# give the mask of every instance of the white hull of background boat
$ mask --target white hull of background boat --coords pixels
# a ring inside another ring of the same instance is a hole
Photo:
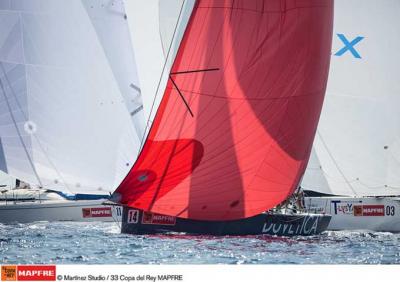
[[[365,230],[391,232],[400,232],[400,197],[305,197],[305,206],[312,211],[331,214],[332,218],[328,227],[328,230]]]
[[[37,221],[90,221],[100,221],[104,222],[121,221],[122,208],[117,206],[105,206],[101,204],[105,201],[103,200],[80,200],[76,201],[66,200],[56,200],[28,202],[15,202],[9,201],[0,203],[0,223],[25,223]]]

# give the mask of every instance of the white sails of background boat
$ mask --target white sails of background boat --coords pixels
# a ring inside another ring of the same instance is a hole
[[[348,1],[335,1],[335,14],[332,56],[327,92],[310,161],[301,185],[303,189],[325,194],[307,198],[305,203],[308,207],[333,214],[329,228],[337,230],[350,229],[365,229],[381,231],[400,231],[400,85],[398,77],[400,37],[400,26],[399,22],[400,2],[395,0],[381,2],[372,0],[364,1],[352,0]]]
[[[14,201],[5,200],[0,203],[0,222],[40,220],[81,220],[96,219],[112,220],[110,207],[101,207],[102,200],[89,200],[72,201],[61,195],[88,194],[100,194],[106,196],[115,189],[129,171],[137,156],[145,125],[139,83],[128,25],[122,1],[79,1],[1,1],[0,6],[0,169],[12,176],[28,183],[35,189],[48,189],[61,192],[59,196],[54,196],[52,202],[42,195],[40,202]],[[72,212],[65,212],[69,207]]]

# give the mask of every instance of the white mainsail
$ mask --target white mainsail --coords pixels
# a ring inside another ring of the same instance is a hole
[[[11,189],[15,187],[16,181],[16,179],[1,171],[0,172],[0,191],[5,190]]]
[[[127,172],[126,168],[132,166],[136,158],[141,136],[143,136],[145,128],[145,121],[143,111],[143,106],[141,93],[132,45],[124,4],[122,0],[83,0],[82,2],[96,31],[98,39],[103,49],[105,54],[128,110],[135,128],[137,136],[131,136],[127,130],[127,137],[121,139],[117,160],[114,164],[120,174],[116,176],[115,187],[119,184],[122,179],[126,176]],[[131,142],[124,142],[125,138],[134,138],[135,145],[134,152],[131,147]]]
[[[360,1],[356,0],[335,1],[335,14],[332,56],[327,92],[314,146],[314,151],[301,185],[304,189],[337,195],[366,196],[400,195],[400,84],[398,78],[398,68],[400,64],[400,23],[399,19],[400,2],[396,0],[379,1],[371,0]]]
[[[135,55],[143,102],[144,117],[147,122],[145,134],[142,137],[142,143],[145,135],[147,134],[157,110],[167,83],[170,70],[175,58],[176,54],[195,2],[194,0],[124,0]]]
[[[112,191],[127,173],[135,160],[139,149],[140,123],[140,117],[135,128],[127,108],[132,109],[140,104],[140,97],[130,85],[138,87],[131,47],[127,42],[129,35],[124,13],[119,12],[113,13],[110,6],[114,8],[120,1],[87,1],[75,0],[55,1],[51,0],[31,1],[1,1],[0,6],[0,129],[1,150],[4,156],[1,168],[9,174],[33,185],[74,193],[98,193],[102,191]],[[111,42],[106,45],[106,36]]]

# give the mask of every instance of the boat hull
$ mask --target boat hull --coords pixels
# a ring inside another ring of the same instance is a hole
[[[124,207],[123,212],[121,233],[130,234],[153,234],[175,232],[200,235],[213,235],[218,236],[229,235],[233,236],[256,235],[266,234],[266,235],[289,236],[305,236],[318,234],[326,230],[330,220],[330,215],[314,214],[300,214],[292,215],[264,213],[256,216],[244,219],[229,221],[206,221],[185,219],[146,212],[140,210]]]
[[[386,197],[305,197],[305,206],[311,211],[323,213],[328,213],[332,215],[332,219],[328,227],[328,230],[364,230],[388,232],[400,232],[400,198]]]
[[[105,201],[103,200],[85,200],[73,201],[66,200],[62,201],[50,201],[18,202],[14,202],[10,201],[6,203],[4,202],[0,203],[0,223],[26,223],[38,221],[81,221],[85,222],[94,221],[110,222],[115,221],[120,221],[122,213],[121,207],[117,206],[105,206],[101,204]]]

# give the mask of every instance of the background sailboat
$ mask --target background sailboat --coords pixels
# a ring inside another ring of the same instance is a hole
[[[398,17],[400,10],[400,3],[396,1],[377,2],[372,0],[362,1],[351,0],[351,1],[335,1],[334,35],[331,64],[326,97],[314,145],[314,151],[301,185],[303,189],[331,195],[331,197],[317,198],[308,198],[305,203],[311,208],[331,213],[333,217],[330,225],[330,229],[366,229],[382,231],[400,231],[400,116],[398,107],[400,103],[400,85],[398,80],[397,69],[400,63],[399,49],[400,45],[400,27]]]
[[[11,189],[15,186],[16,180],[15,178],[11,177],[10,176],[6,174],[1,171],[0,172],[0,191],[2,190],[6,190]]]
[[[114,190],[128,172],[135,160],[140,146],[140,137],[144,128],[144,123],[140,97],[140,92],[125,12],[121,1],[52,1],[11,1],[2,3],[0,7],[0,75],[0,169],[15,177],[28,183],[33,187],[40,187],[69,193],[104,194]],[[10,207],[1,206],[2,220],[15,215],[15,211],[6,212]],[[82,219],[82,208],[79,215]]]
[[[114,194],[114,200],[130,207],[124,214],[123,232],[134,233],[172,230],[199,233],[226,234],[249,234],[260,233],[267,216],[259,214],[275,206],[292,194],[304,172],[308,159],[322,104],[328,72],[332,22],[332,1],[304,1],[300,4],[292,1],[195,1],[175,1],[179,10],[175,23],[173,42],[168,46],[167,57],[147,62],[155,64],[159,75],[158,79],[147,80],[149,87],[142,89],[142,95],[157,95],[164,91],[160,104],[153,98],[157,113],[149,118],[150,130],[143,148],[133,168]],[[134,43],[141,42],[138,38],[154,35],[159,47],[160,41],[161,20],[162,8],[161,1],[138,2],[132,1],[131,9],[127,7],[127,16],[138,14],[142,16],[141,31],[132,29]],[[143,46],[135,48],[135,54],[146,53],[147,58],[159,52],[154,42],[153,49]],[[181,41],[179,37],[182,24],[188,12],[190,16]],[[174,46],[180,46],[174,58]],[[151,17],[147,16],[149,11],[156,13]],[[141,81],[141,66],[139,62],[139,77]],[[312,221],[317,223],[320,218],[316,216]],[[248,222],[239,220],[251,217]],[[291,218],[298,226],[300,222]]]

